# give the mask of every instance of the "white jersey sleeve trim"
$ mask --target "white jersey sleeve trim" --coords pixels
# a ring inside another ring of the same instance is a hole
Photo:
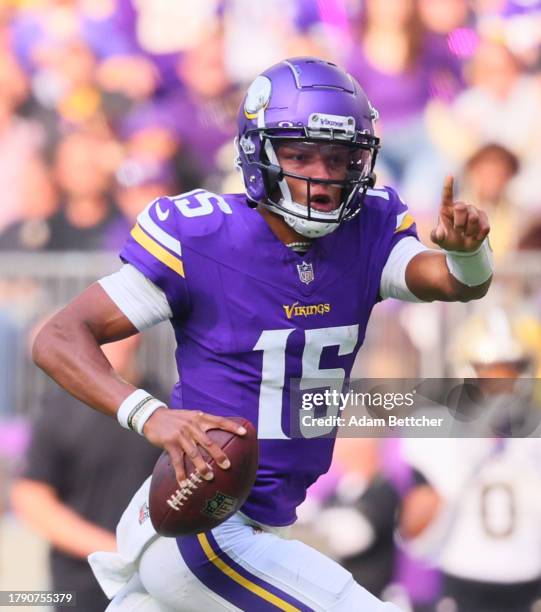
[[[153,238],[162,245],[166,247],[178,256],[182,256],[181,246],[179,241],[168,234],[153,221],[149,212],[151,207],[154,206],[157,208],[157,215],[162,217],[165,221],[169,215],[169,208],[164,211],[160,208],[160,201],[156,199],[156,201],[147,206],[139,215],[137,219],[140,226]]]
[[[393,298],[411,302],[420,302],[424,301],[414,295],[407,286],[406,281],[406,269],[409,262],[419,253],[430,250],[413,236],[406,236],[399,241],[393,248],[383,269],[380,285],[380,295],[382,299]]]
[[[138,330],[142,331],[168,319],[172,318],[173,314],[164,292],[132,265],[126,264],[118,271],[97,281],[116,305]]]
[[[367,189],[366,194],[366,195],[383,198],[383,199],[388,200],[389,200],[389,193],[383,188],[379,188],[381,189]]]

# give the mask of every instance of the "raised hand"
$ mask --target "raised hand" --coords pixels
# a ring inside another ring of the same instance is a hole
[[[469,252],[477,250],[491,229],[486,213],[472,205],[461,202],[455,202],[453,193],[454,183],[454,177],[450,175],[445,178],[437,226],[431,231],[431,240],[444,250]]]

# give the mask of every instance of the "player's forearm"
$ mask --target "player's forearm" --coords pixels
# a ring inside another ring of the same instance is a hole
[[[490,286],[492,277],[479,285],[467,286],[455,278],[451,273],[448,267],[445,254],[441,252],[425,251],[414,257],[410,262],[406,270],[406,283],[411,292],[420,299],[427,302],[436,300],[443,301],[468,301],[482,298],[487,292]]]
[[[12,504],[18,516],[23,520],[33,529],[45,538],[55,547],[73,556],[80,558],[86,558],[90,553],[98,550],[113,551],[116,547],[115,535],[111,532],[90,522],[60,501],[51,487],[42,483],[24,479],[15,483],[12,489],[11,496]]]
[[[135,388],[120,378],[115,372],[103,353],[94,333],[86,323],[80,320],[70,320],[60,314],[54,317],[41,331],[34,342],[32,355],[35,363],[60,385],[73,396],[91,406],[107,414],[114,416],[119,405]]]

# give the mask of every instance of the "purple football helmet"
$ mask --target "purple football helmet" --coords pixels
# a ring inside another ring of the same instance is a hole
[[[373,170],[379,146],[379,139],[374,136],[374,122],[377,118],[377,113],[356,80],[332,63],[314,58],[305,57],[285,60],[266,70],[252,82],[240,107],[238,116],[237,163],[242,172],[248,199],[254,205],[261,204],[283,217],[291,227],[304,236],[314,238],[333,232],[342,221],[349,220],[359,213],[365,192],[374,182]],[[287,171],[280,166],[276,153],[277,146],[298,141],[323,145],[336,145],[341,150],[347,149],[347,170],[343,180],[316,178]],[[319,210],[311,204],[310,190],[317,184],[339,186],[341,195],[339,207],[331,211]],[[285,176],[306,181],[307,194],[306,205],[293,201]]]

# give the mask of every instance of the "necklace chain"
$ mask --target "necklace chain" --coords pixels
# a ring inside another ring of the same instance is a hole
[[[295,251],[307,251],[311,246],[311,242],[309,241],[298,241],[296,242],[292,242],[287,244],[288,247]]]

